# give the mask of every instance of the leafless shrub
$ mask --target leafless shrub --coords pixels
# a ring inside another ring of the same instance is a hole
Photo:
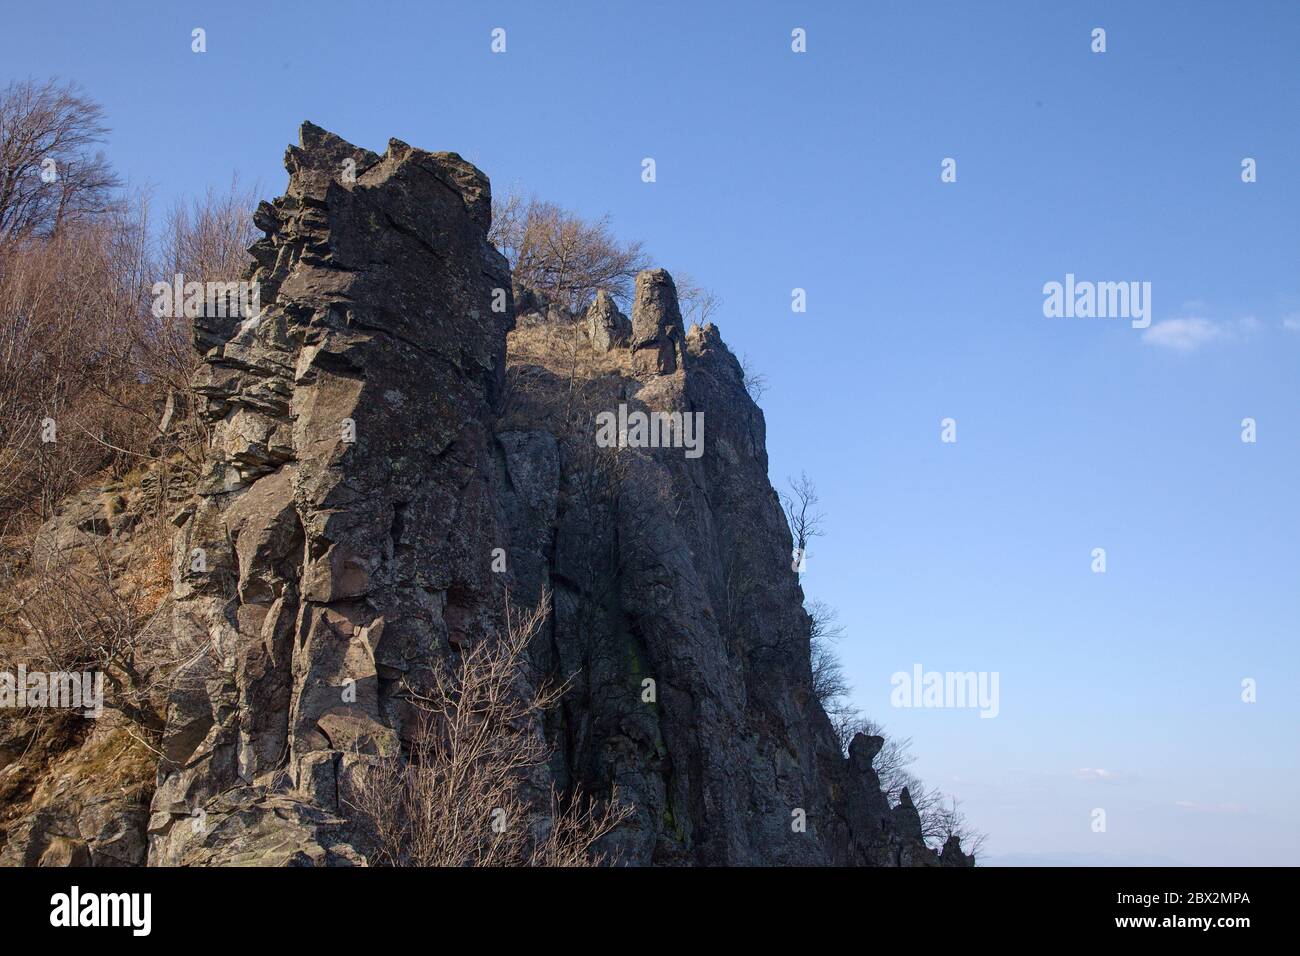
[[[922,815],[922,828],[928,842],[936,848],[941,848],[950,838],[955,837],[959,840],[964,853],[978,857],[987,839],[987,834],[974,828],[960,808],[960,803],[955,797],[949,796],[945,799],[941,796],[934,803],[929,813]]]
[[[978,854],[988,836],[975,828],[960,809],[960,802],[954,797],[927,786],[908,769],[917,757],[911,752],[913,742],[911,737],[896,737],[887,733],[884,727],[869,718],[856,717],[851,723],[850,735],[859,732],[884,739],[883,747],[872,762],[880,781],[881,790],[891,805],[897,805],[905,788],[920,817],[923,838],[932,849],[940,850],[950,837],[956,836],[961,842],[963,853]]]
[[[233,282],[241,278],[251,261],[246,248],[259,236],[251,218],[257,197],[234,177],[226,191],[209,189],[203,197],[177,201],[166,214],[157,246],[150,251],[139,285],[142,296],[137,321],[132,323],[129,337],[124,343],[141,378],[161,392],[185,393],[200,358],[193,346],[193,321],[180,310],[174,315],[154,315],[151,288],[157,282],[171,285],[178,274],[187,282]]]
[[[585,308],[598,290],[604,289],[621,302],[627,302],[637,272],[647,267],[648,261],[639,241],[624,243],[615,237],[609,225],[609,216],[591,221],[574,212],[534,197],[525,200],[515,192],[493,201],[493,220],[488,239],[507,257],[516,282],[535,288],[573,311]]]
[[[848,696],[849,687],[843,673],[843,667],[832,645],[843,636],[843,628],[837,624],[837,612],[823,601],[813,599],[804,606],[810,620],[810,655],[814,697],[825,708],[831,707]]]
[[[810,620],[810,651],[813,694],[829,718],[841,750],[847,756],[852,739],[858,734],[882,737],[883,745],[871,763],[879,779],[881,791],[891,806],[898,804],[905,788],[920,817],[923,837],[933,849],[940,850],[949,837],[957,836],[966,854],[973,854],[983,846],[986,836],[969,823],[955,798],[924,785],[909,769],[916,759],[912,752],[912,738],[889,735],[880,724],[864,715],[851,701],[851,688],[834,645],[845,635],[837,620],[837,612],[823,601],[813,599],[804,605]],[[818,501],[805,476],[798,485],[803,491],[794,495],[795,515],[804,515]]]
[[[769,382],[766,374],[757,371],[748,355],[744,354],[739,357],[743,386],[751,399],[756,402],[767,392]]]
[[[0,272],[0,520],[20,510],[41,521],[49,516],[58,502],[96,471],[125,461],[129,454],[121,450],[137,444],[145,437],[116,402],[147,401],[121,345],[137,304],[120,281],[118,257],[127,241],[119,232],[129,226],[111,221],[67,227],[51,238],[16,243],[3,254]],[[103,404],[104,395],[114,396],[115,403]]]
[[[141,196],[117,203],[93,220],[71,219],[47,236],[35,230],[0,247],[0,539],[49,518],[61,500],[102,472],[115,479],[146,462],[166,471],[180,467],[195,471],[205,437],[188,388],[196,360],[190,319],[154,316],[150,289],[155,282],[170,282],[177,271],[194,281],[233,280],[245,270],[243,249],[251,235],[251,196],[234,184],[229,192],[177,207],[169,219],[164,248],[153,251],[148,240],[148,202]],[[164,419],[165,405],[175,412]]]
[[[873,761],[873,766],[880,780],[881,790],[892,805],[899,801],[903,787],[914,788],[919,793],[922,788],[918,780],[907,769],[917,758],[910,752],[913,742],[911,737],[897,737],[886,732],[884,727],[871,719],[858,716],[852,732],[881,737],[885,742]]]
[[[541,729],[542,714],[556,706],[567,687],[532,683],[528,678],[527,648],[548,617],[549,594],[530,611],[520,614],[508,609],[506,631],[497,639],[484,639],[461,652],[458,660],[434,671],[430,692],[411,696],[418,715],[408,754],[385,753],[357,773],[354,793],[346,802],[373,835],[376,861],[388,865],[441,866],[589,866],[605,862],[594,845],[631,815],[631,807],[618,804],[616,792],[608,803],[598,805],[575,793],[565,800],[552,789],[549,808],[539,808],[525,796],[528,779],[550,756]]]
[[[715,292],[699,284],[691,274],[677,271],[674,275],[674,284],[677,291],[680,310],[687,325],[706,325],[722,306],[722,300]]]
[[[167,591],[169,551],[161,520],[153,528],[137,527],[134,546],[115,554],[109,538],[95,539],[69,548],[44,539],[22,575],[0,574],[0,634],[3,656],[23,663],[31,670],[78,672],[87,669],[103,673],[106,686],[104,706],[122,712],[147,731],[161,730],[161,716],[156,710],[158,683],[177,669],[165,657],[169,650],[166,639],[168,629],[150,627]]]

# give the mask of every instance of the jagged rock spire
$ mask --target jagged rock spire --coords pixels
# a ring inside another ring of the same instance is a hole
[[[594,348],[599,352],[606,352],[615,347],[626,345],[632,333],[632,324],[618,309],[612,297],[608,292],[602,289],[598,291],[586,314],[588,335]]]
[[[491,194],[486,176],[454,153],[431,153],[392,139],[382,157],[307,122],[284,160],[291,179],[283,197],[259,207],[254,221],[267,235],[251,247],[264,310],[256,323],[196,320],[196,345],[205,358],[193,381],[214,437],[197,496],[177,518],[174,643],[194,658],[170,699],[149,829],[151,863],[337,862],[356,859],[343,817],[347,782],[357,763],[395,749],[410,720],[394,688],[417,685],[456,641],[492,634],[497,587],[487,563],[491,548],[504,540],[491,481],[492,423],[504,391],[505,339],[513,321],[508,264],[487,242]],[[196,812],[206,820],[203,831],[189,826]],[[220,827],[226,840],[205,838]]]
[[[664,268],[640,271],[636,278],[632,312],[632,329],[631,342],[634,352],[645,354],[635,356],[637,367],[663,374],[671,374],[679,368],[684,354],[684,331],[676,287],[669,273]]]

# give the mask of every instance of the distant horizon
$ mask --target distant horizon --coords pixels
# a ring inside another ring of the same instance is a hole
[[[1145,856],[1139,853],[1128,854],[1088,853],[1021,853],[1002,855],[985,855],[978,865],[993,867],[1133,867],[1165,866],[1190,868],[1198,865],[1159,855]]]

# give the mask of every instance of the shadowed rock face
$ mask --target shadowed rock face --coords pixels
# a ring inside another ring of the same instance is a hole
[[[394,140],[380,157],[308,124],[285,158],[291,179],[285,196],[259,208],[255,221],[267,236],[252,247],[264,311],[257,321],[204,320],[195,336],[205,361],[196,379],[213,432],[211,462],[197,495],[177,516],[173,640],[195,660],[170,703],[149,827],[150,863],[360,863],[365,851],[347,820],[346,791],[358,760],[399,747],[411,720],[396,692],[402,680],[418,687],[434,661],[465,641],[490,640],[499,629],[504,586],[522,603],[550,588],[555,599],[546,635],[532,648],[539,671],[575,680],[545,729],[555,754],[541,782],[603,795],[614,782],[637,816],[609,840],[626,863],[937,865],[906,813],[889,809],[871,765],[881,739],[858,736],[846,760],[811,689],[809,627],[778,499],[768,480],[763,414],[745,392],[740,366],[712,325],[685,332],[672,278],[660,269],[638,275],[630,326],[605,295],[586,317],[592,343],[621,370],[602,378],[595,407],[704,415],[703,455],[689,459],[679,447],[600,449],[590,416],[568,413],[521,427],[502,418],[507,337],[516,313],[506,261],[487,243],[491,196],[487,177],[452,153],[425,153]],[[560,393],[569,385],[536,368],[535,387]],[[494,548],[508,553],[507,573],[491,571]],[[943,863],[965,863],[958,847],[945,847]]]

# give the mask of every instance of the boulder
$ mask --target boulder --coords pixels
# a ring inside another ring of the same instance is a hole
[[[612,348],[625,346],[632,333],[632,324],[617,308],[612,297],[604,290],[600,290],[589,307],[586,315],[588,336],[594,349],[599,352],[607,352]]]
[[[671,374],[681,366],[684,349],[684,327],[675,285],[669,273],[661,268],[640,271],[636,277],[631,320],[631,343],[639,372],[654,372],[660,374]]]

